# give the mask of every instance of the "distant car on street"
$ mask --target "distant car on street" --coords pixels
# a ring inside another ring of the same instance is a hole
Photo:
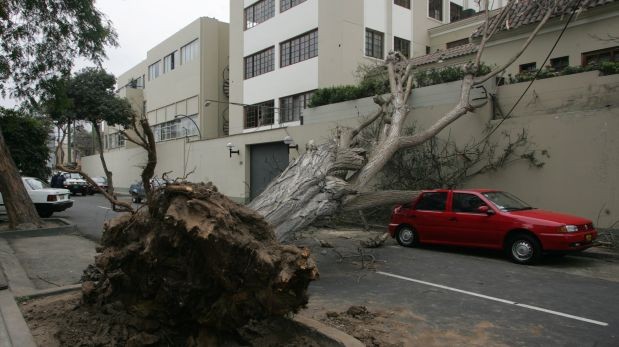
[[[22,177],[22,181],[40,217],[45,218],[51,217],[54,212],[61,212],[73,206],[73,201],[69,199],[70,194],[69,190],[57,188],[52,188],[45,182],[37,178],[31,177]],[[6,213],[3,199],[0,193],[0,213]]]
[[[90,186],[86,180],[78,173],[62,173],[65,179],[63,184],[64,188],[69,190],[73,196],[79,193],[83,195],[90,195],[94,194],[94,190]]]
[[[570,215],[536,209],[511,194],[501,191],[480,189],[478,190],[440,190],[424,191],[412,202],[394,208],[389,226],[389,232],[400,245],[410,247],[420,243],[453,245],[504,250],[514,262],[522,264],[535,263],[545,252],[563,254],[580,251],[591,247],[598,234],[591,220]]]
[[[96,183],[98,187],[107,192],[108,190],[108,184],[107,179],[106,177],[98,176],[96,177],[92,177],[92,180]],[[95,187],[90,187],[94,193],[97,193],[98,191],[99,190]]]
[[[129,188],[129,192],[132,197],[132,201],[136,203],[141,203],[142,200],[146,198],[142,180],[139,180],[132,184]],[[155,189],[162,187],[166,185],[167,181],[163,179],[159,178],[153,178],[150,180],[151,188]]]

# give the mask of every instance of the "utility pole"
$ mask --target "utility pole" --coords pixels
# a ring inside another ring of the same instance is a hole
[[[72,161],[71,144],[71,129],[72,121],[69,121],[67,129],[68,131],[68,161],[69,165]]]

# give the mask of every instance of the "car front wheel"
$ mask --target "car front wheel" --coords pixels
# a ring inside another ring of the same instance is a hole
[[[402,246],[409,247],[416,245],[418,241],[418,237],[416,232],[412,227],[406,226],[402,226],[398,231],[396,235],[396,239],[398,243]]]
[[[507,250],[512,261],[519,264],[534,264],[540,259],[542,250],[539,241],[535,238],[529,235],[523,234],[519,234],[510,238],[510,241],[507,246]]]

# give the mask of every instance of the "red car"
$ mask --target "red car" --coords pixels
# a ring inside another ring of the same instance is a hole
[[[508,193],[494,190],[434,190],[422,192],[412,203],[397,206],[393,211],[389,227],[390,233],[400,245],[410,247],[418,243],[439,244],[466,246],[505,250],[514,262],[522,264],[530,264],[536,262],[544,252],[564,253],[583,250],[590,247],[597,236],[592,221],[584,218],[536,209],[528,205],[516,197]]]

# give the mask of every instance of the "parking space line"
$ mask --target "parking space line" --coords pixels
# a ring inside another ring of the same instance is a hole
[[[96,206],[103,209],[111,210],[111,208],[102,206]]]
[[[551,314],[585,322],[602,326],[608,326],[608,323],[577,316],[530,305],[519,303],[512,301],[490,296],[468,291],[446,286],[429,282],[406,277],[380,271],[376,271],[377,274],[407,281],[443,289],[464,294],[481,298],[493,301],[517,306]]]

